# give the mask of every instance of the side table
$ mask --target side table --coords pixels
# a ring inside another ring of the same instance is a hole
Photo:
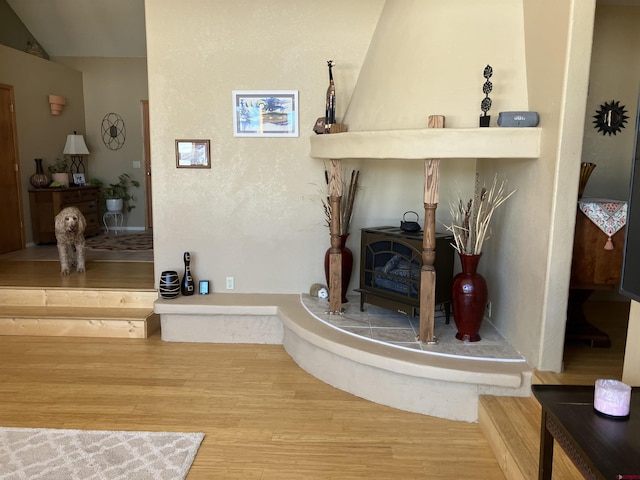
[[[113,219],[113,230],[115,234],[119,233],[123,226],[124,217],[122,211],[108,211],[103,214],[103,225],[104,223],[106,233],[109,233],[109,219]]]
[[[552,474],[554,440],[561,446],[585,478],[592,480],[634,479],[640,478],[640,388],[632,388],[629,418],[624,420],[607,418],[593,411],[595,386],[541,385],[532,385],[532,392],[542,406],[539,475],[538,480],[551,480]]]

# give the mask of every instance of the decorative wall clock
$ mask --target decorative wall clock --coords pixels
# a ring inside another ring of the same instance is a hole
[[[124,145],[126,137],[125,125],[121,116],[115,113],[109,113],[102,119],[102,140],[106,147],[112,150],[118,150]]]
[[[600,106],[600,109],[596,111],[596,115],[593,116],[594,120],[595,128],[604,135],[615,135],[624,128],[628,118],[627,111],[624,106],[619,104],[619,101],[612,100],[610,103],[606,102]]]

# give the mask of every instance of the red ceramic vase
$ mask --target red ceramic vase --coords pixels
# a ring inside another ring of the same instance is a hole
[[[349,233],[340,236],[340,249],[342,260],[341,270],[342,276],[342,287],[341,289],[342,303],[347,303],[348,301],[346,295],[351,277],[353,266],[353,254],[351,250],[346,247],[346,242],[349,236]],[[328,287],[330,284],[330,275],[329,268],[331,247],[325,252],[324,264],[326,284]]]
[[[452,287],[452,302],[454,319],[458,332],[455,337],[462,341],[475,342],[481,339],[478,333],[484,316],[485,307],[488,299],[488,293],[486,281],[481,275],[477,273],[477,269],[481,254],[475,255],[459,254],[463,271],[454,277]]]

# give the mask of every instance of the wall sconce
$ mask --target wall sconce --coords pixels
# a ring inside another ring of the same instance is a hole
[[[66,104],[66,99],[62,96],[53,95],[49,95],[49,100],[51,112],[51,115],[61,115],[63,108]]]
[[[85,173],[85,167],[82,155],[87,155],[90,153],[87,148],[83,136],[74,131],[74,134],[68,134],[66,142],[63,152],[63,154],[71,156],[71,173]]]

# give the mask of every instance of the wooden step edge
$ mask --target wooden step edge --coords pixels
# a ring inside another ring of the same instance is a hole
[[[70,289],[30,288],[31,289],[0,288],[0,306],[64,306],[87,307],[93,306],[102,307],[143,308],[153,308],[153,303],[159,298],[156,290],[143,290],[133,291],[129,290],[97,289],[80,290]]]
[[[66,306],[62,307],[18,306],[0,306],[0,318],[10,318],[14,317],[57,320],[64,319],[77,319],[112,320],[138,320],[147,318],[154,310],[147,308],[122,308],[82,307],[72,307]]]
[[[537,400],[533,397],[495,397],[486,395],[479,398],[479,424],[506,478],[510,479],[533,479],[538,477],[541,407]],[[553,480],[574,480],[582,477],[578,470],[561,447],[556,444],[554,449],[553,470]]]
[[[160,319],[157,314],[151,313],[143,318],[129,319],[117,319],[113,318],[107,319],[85,318],[60,319],[50,318],[16,318],[0,317],[0,335],[10,335],[70,337],[117,338],[131,338],[142,339],[147,338],[160,328]]]
[[[495,419],[504,414],[496,405],[494,401],[495,397],[483,395],[479,399],[478,411],[479,425],[489,444],[500,467],[505,477],[510,480],[528,480],[537,477],[532,474],[537,472],[537,461],[533,465],[530,452],[514,452],[514,447],[505,440],[505,434],[499,423],[496,423]],[[497,408],[501,412],[494,412]],[[524,463],[528,465],[521,465]]]

